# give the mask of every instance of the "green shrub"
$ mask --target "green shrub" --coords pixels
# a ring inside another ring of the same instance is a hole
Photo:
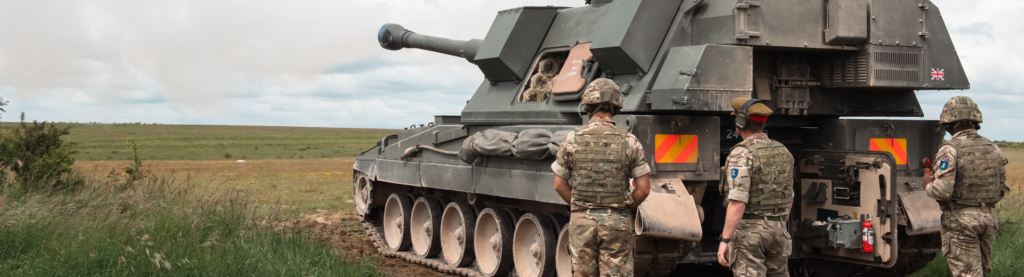
[[[12,177],[25,190],[45,190],[49,189],[60,190],[73,189],[81,186],[83,182],[80,178],[73,178],[72,169],[75,159],[71,156],[77,153],[73,148],[76,143],[63,141],[61,137],[70,133],[68,127],[60,128],[53,124],[35,122],[29,123],[24,122],[24,113],[21,114],[22,121],[16,129],[5,132],[0,132],[0,166],[6,171],[11,172],[15,176],[1,176],[5,179]]]
[[[1001,140],[998,140],[994,141],[1000,148],[1007,149],[1024,149],[1024,142],[1016,142]]]
[[[138,146],[136,142],[132,139],[128,139],[127,143],[132,151],[133,155],[133,159],[129,166],[123,169],[127,177],[124,184],[120,186],[123,190],[131,187],[139,180],[144,177],[142,165],[142,158],[138,154]]]

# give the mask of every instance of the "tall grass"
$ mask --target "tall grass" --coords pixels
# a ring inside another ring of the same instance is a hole
[[[118,189],[117,178],[92,179],[84,189],[69,193],[45,192],[24,192],[11,185],[0,185],[0,274],[12,276],[51,276],[82,275],[129,276],[182,275],[189,276],[244,276],[261,275],[300,276],[380,276],[369,262],[350,264],[342,260],[334,249],[310,231],[304,231],[280,217],[279,209],[274,207],[258,207],[245,191],[229,190],[218,193],[201,193],[193,188],[211,184],[197,184],[187,175],[182,178],[170,173],[164,177],[146,177],[128,189]]]

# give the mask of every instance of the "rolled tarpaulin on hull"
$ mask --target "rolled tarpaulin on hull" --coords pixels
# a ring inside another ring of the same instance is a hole
[[[640,235],[697,242],[702,238],[701,224],[694,200],[689,195],[681,196],[674,194],[652,192],[646,200],[639,206],[635,219],[635,234]]]

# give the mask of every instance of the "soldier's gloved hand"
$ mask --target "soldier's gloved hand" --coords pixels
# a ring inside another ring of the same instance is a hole
[[[933,175],[929,174],[926,174],[922,176],[922,186],[927,187],[930,183],[934,181],[935,177]]]
[[[724,266],[725,267],[729,267],[728,259],[729,253],[728,254],[729,249],[728,244],[724,242],[720,242],[720,244],[718,250],[718,258],[720,265]]]

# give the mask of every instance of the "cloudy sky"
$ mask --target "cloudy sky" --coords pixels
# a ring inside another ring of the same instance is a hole
[[[526,5],[581,6],[584,0],[510,1],[452,0],[376,0],[310,1],[219,0],[215,1],[162,0],[141,1],[115,0],[73,1],[37,0],[29,1],[0,1],[0,97],[11,101],[0,121],[14,121],[22,110],[29,119],[55,121],[251,125],[396,128],[431,121],[434,114],[458,114],[484,76],[463,59],[417,50],[390,52],[378,47],[375,36],[382,23],[395,22],[421,33],[461,39],[483,38],[498,10]],[[1017,54],[1017,45],[1024,45],[1024,26],[1013,21],[1024,11],[1024,1],[965,1],[933,0],[940,7],[973,87],[970,91],[919,91],[926,119],[937,119],[944,101],[957,94],[969,95],[981,104],[987,121],[981,133],[995,139],[1024,141],[1024,132],[1012,128],[1013,111],[1024,107],[1024,55]]]

